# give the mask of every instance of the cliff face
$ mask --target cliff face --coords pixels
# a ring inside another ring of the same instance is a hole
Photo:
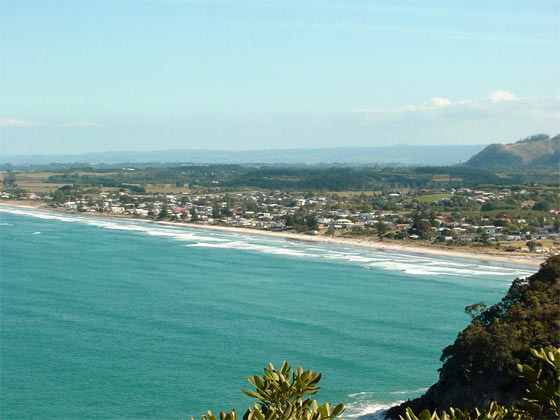
[[[435,384],[421,397],[392,408],[388,412],[388,417],[397,418],[404,413],[405,407],[411,407],[416,414],[424,409],[435,410],[446,410],[450,407],[465,408],[469,407],[487,408],[492,400],[508,407],[522,398],[526,385],[523,381],[510,373],[517,363],[523,363],[530,358],[529,349],[551,345],[560,346],[560,310],[559,306],[560,272],[560,256],[549,257],[537,273],[525,280],[515,279],[507,294],[500,302],[477,315],[472,309],[473,320],[469,326],[459,333],[454,343],[443,350],[441,359],[444,363],[440,371],[439,381]]]
[[[560,164],[560,135],[551,138],[547,135],[541,134],[524,139],[512,144],[493,144],[488,146],[480,152],[469,159],[466,163],[467,166],[475,168],[498,169],[502,168],[511,169],[542,169],[558,167]]]

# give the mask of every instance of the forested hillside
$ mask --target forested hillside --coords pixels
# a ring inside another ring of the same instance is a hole
[[[441,358],[443,364],[438,382],[430,387],[423,396],[390,409],[388,414],[392,419],[404,414],[405,407],[409,407],[417,413],[423,410],[446,410],[450,407],[465,408],[487,408],[493,400],[506,407],[521,400],[527,386],[526,381],[511,373],[518,363],[526,363],[530,358],[530,348],[538,348],[548,346],[560,347],[560,315],[559,310],[560,256],[556,255],[548,259],[537,273],[526,279],[518,279],[514,280],[507,294],[500,303],[494,305],[487,309],[484,303],[473,304],[464,309],[473,319],[469,326],[459,333],[454,343],[443,350]]]

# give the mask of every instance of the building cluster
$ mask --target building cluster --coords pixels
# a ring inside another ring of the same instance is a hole
[[[292,229],[310,234],[359,235],[374,235],[403,240],[426,240],[457,245],[472,243],[501,244],[508,251],[508,242],[527,241],[520,249],[540,253],[557,252],[556,246],[543,246],[542,241],[560,242],[558,229],[560,218],[558,209],[546,209],[546,217],[529,219],[511,216],[516,211],[493,212],[492,217],[486,215],[485,206],[523,208],[525,200],[529,206],[534,205],[534,191],[504,189],[495,191],[475,190],[464,188],[433,191],[427,190],[413,191],[409,190],[388,192],[375,195],[339,196],[335,193],[319,194],[301,194],[282,191],[263,192],[259,191],[197,194],[188,192],[178,194],[136,193],[112,190],[102,191],[92,194],[70,189],[62,196],[40,195],[29,193],[20,198],[46,201],[49,206],[70,211],[90,213],[100,213],[183,222],[217,224],[271,230],[285,230]],[[8,193],[0,192],[0,198],[11,199]],[[478,211],[467,212],[474,205]]]

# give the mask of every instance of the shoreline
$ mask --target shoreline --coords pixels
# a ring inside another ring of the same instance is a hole
[[[258,235],[314,243],[318,242],[383,250],[447,258],[472,260],[489,263],[497,263],[528,267],[538,267],[546,258],[541,256],[497,255],[469,251],[403,244],[392,242],[373,241],[365,239],[338,237],[330,237],[322,235],[315,236],[292,232],[276,232],[257,229],[239,227],[163,221],[101,213],[77,213],[47,208],[39,203],[32,203],[37,205],[22,204],[15,202],[0,202],[0,206],[8,206],[56,213],[107,218],[148,222],[162,225],[245,234]]]

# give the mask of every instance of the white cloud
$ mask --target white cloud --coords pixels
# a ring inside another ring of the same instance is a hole
[[[10,118],[0,118],[0,127],[17,127],[34,126],[38,125],[38,124],[32,121],[28,121]]]
[[[518,97],[510,92],[497,90],[493,92],[487,97],[479,99],[469,99],[451,100],[447,98],[437,97],[432,98],[425,102],[418,104],[410,104],[394,108],[377,108],[363,109],[350,111],[350,113],[359,115],[366,121],[372,122],[389,121],[418,121],[450,119],[456,120],[507,119],[518,118],[522,120],[535,119],[547,119],[560,118],[560,97]]]
[[[379,108],[355,110],[346,115],[362,133],[368,132],[371,139],[416,144],[486,144],[496,142],[510,142],[537,133],[547,133],[554,135],[560,131],[560,96],[542,97],[519,97],[510,92],[496,91],[484,97],[475,99],[450,99],[438,97],[416,104],[410,104],[393,108]]]
[[[446,106],[451,104],[451,102],[449,99],[445,98],[436,97],[431,99],[430,99],[429,103],[435,107],[437,107]]]
[[[451,100],[444,98],[438,97],[434,97],[425,102],[421,104],[415,104],[405,105],[404,107],[396,109],[396,111],[408,111],[413,112],[432,111],[442,107],[444,107],[452,104]]]
[[[493,92],[490,95],[490,99],[496,102],[507,101],[517,100],[518,99],[515,95],[510,92],[498,90]]]
[[[64,127],[70,128],[83,127],[91,127],[96,126],[96,124],[92,122],[86,121],[77,121],[75,122],[68,122],[61,125]]]

